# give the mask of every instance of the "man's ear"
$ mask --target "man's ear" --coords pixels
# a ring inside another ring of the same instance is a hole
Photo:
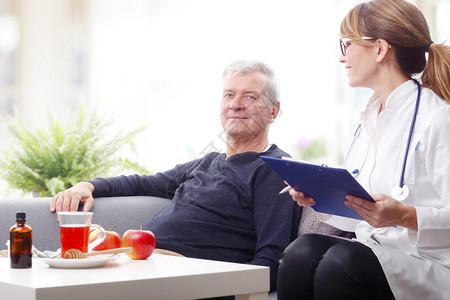
[[[281,102],[277,101],[271,106],[270,117],[269,123],[273,123],[277,116],[280,110],[280,103]]]
[[[387,55],[391,50],[391,46],[386,40],[382,39],[377,39],[376,42],[377,52],[377,56],[376,60],[377,62],[381,62],[385,59]]]

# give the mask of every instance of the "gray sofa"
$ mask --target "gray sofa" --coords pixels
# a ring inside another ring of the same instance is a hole
[[[39,250],[56,250],[60,247],[59,240],[59,229],[55,215],[49,211],[50,198],[36,198],[0,199],[0,210],[1,214],[0,223],[0,249],[7,249],[6,242],[9,238],[9,229],[15,222],[15,215],[16,211],[22,210],[27,213],[27,224],[31,226],[33,231],[33,245]],[[139,229],[141,225],[146,223],[158,212],[170,202],[170,200],[162,198],[146,196],[134,196],[130,197],[121,197],[95,198],[95,204],[92,210],[94,212],[93,223],[100,224],[106,230],[113,226],[117,226],[112,230],[117,231],[121,237],[125,231],[129,229]],[[350,233],[346,233],[336,229],[317,220],[315,214],[311,208],[304,208],[302,214],[299,227],[298,234],[313,233],[329,234],[334,235],[349,236]],[[273,300],[277,299],[276,291],[269,293],[269,299]]]
[[[31,226],[33,231],[33,245],[39,250],[56,250],[60,247],[59,240],[59,229],[55,214],[51,213],[49,209],[50,198],[21,198],[19,199],[0,199],[0,210],[1,214],[0,223],[0,249],[6,249],[6,241],[9,240],[9,229],[15,222],[15,212],[21,210],[27,212],[27,224]],[[113,226],[117,226],[112,230],[117,231],[121,237],[125,231],[129,229],[139,229],[141,224],[145,224],[160,210],[169,203],[170,200],[162,198],[145,196],[134,196],[132,197],[121,197],[99,198],[95,198],[95,204],[92,210],[94,212],[93,223],[99,224],[107,230]]]

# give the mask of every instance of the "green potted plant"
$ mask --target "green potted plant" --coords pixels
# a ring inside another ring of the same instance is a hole
[[[131,171],[148,174],[148,171],[137,163],[125,158],[119,157],[118,152],[125,146],[130,146],[132,151],[136,151],[133,140],[137,134],[144,130],[145,126],[128,132],[120,131],[112,135],[110,127],[113,123],[113,117],[99,116],[96,109],[91,113],[86,113],[83,105],[74,116],[62,122],[54,118],[47,111],[48,130],[37,127],[32,131],[27,129],[19,113],[15,112],[16,118],[9,116],[6,129],[14,139],[13,147],[2,152],[0,159],[0,175],[10,188],[26,193],[32,192],[34,196],[48,197],[68,188],[81,181],[89,180],[96,177],[113,176],[125,171]]]

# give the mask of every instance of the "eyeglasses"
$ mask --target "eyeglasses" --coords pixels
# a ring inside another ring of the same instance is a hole
[[[339,39],[340,43],[340,47],[342,55],[345,56],[346,54],[347,48],[351,45],[352,41],[351,39],[347,38],[341,38]],[[366,40],[375,40],[375,38],[369,37],[361,37],[361,39]]]

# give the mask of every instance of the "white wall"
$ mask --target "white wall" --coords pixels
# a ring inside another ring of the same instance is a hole
[[[221,93],[221,73],[226,64],[235,59],[252,58],[264,60],[275,69],[281,84],[281,113],[271,129],[271,140],[296,157],[298,141],[309,139],[326,139],[328,150],[326,160],[331,164],[340,162],[346,131],[346,123],[351,112],[365,103],[369,91],[351,89],[347,84],[346,74],[338,61],[339,54],[338,35],[339,24],[348,10],[360,0],[332,0],[310,1],[280,0],[72,0],[0,0],[0,15],[3,1],[9,4],[9,12],[18,17],[20,40],[16,54],[17,77],[14,84],[16,104],[31,126],[43,123],[43,103],[47,102],[55,113],[63,118],[83,100],[92,106],[98,101],[102,111],[116,111],[119,116],[116,129],[132,129],[148,123],[149,127],[137,140],[140,155],[134,158],[154,173],[202,155],[208,149],[224,150],[222,131],[219,120],[219,104]],[[430,27],[435,29],[436,42],[442,42],[449,33],[448,15],[450,0],[417,1],[431,23]],[[0,127],[1,140],[0,148],[6,148],[10,142]],[[0,69],[3,64],[0,52]]]

